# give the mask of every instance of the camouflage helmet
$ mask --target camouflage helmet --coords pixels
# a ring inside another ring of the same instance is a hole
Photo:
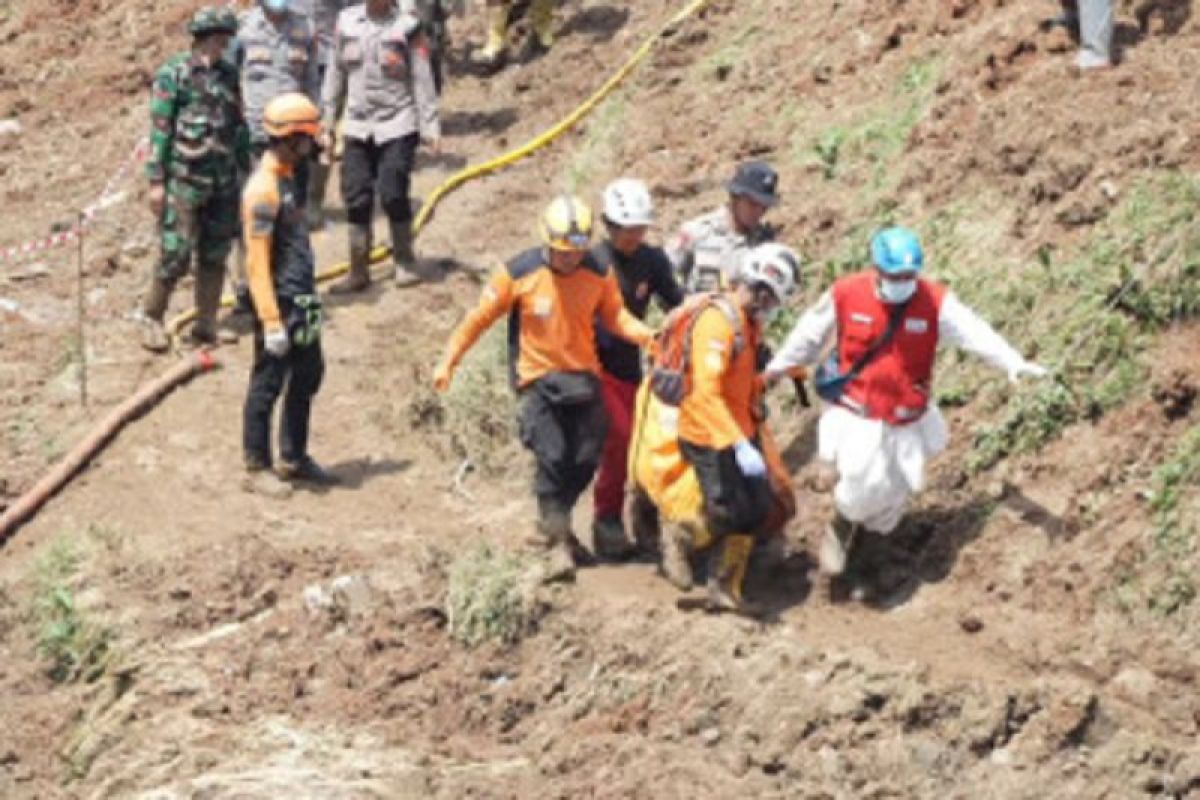
[[[232,11],[225,7],[203,7],[195,12],[188,25],[188,32],[194,36],[201,36],[216,33],[236,34],[238,25],[236,17]]]

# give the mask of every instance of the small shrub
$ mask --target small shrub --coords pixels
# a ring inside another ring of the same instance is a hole
[[[488,641],[496,640],[511,644],[520,639],[526,632],[532,622],[532,612],[520,582],[527,569],[524,560],[512,554],[501,552],[486,544],[480,544],[457,559],[450,567],[447,612],[451,636],[469,647],[475,647]]]
[[[77,546],[68,539],[59,539],[35,566],[35,596],[32,613],[37,629],[37,653],[48,661],[47,673],[55,682],[93,681],[103,675],[107,667],[114,634],[110,628],[91,619],[78,606],[70,585],[80,567],[82,556]]]

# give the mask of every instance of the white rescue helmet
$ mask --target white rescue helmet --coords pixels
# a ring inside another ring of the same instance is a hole
[[[607,222],[620,227],[652,226],[654,220],[653,200],[645,183],[634,178],[620,178],[609,184],[603,192],[603,216]]]
[[[762,285],[767,287],[781,303],[786,301],[799,281],[800,273],[800,260],[796,253],[785,245],[771,242],[758,245],[745,255],[740,272],[740,281],[745,285],[752,287]]]

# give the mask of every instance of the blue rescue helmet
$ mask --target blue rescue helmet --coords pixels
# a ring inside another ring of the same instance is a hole
[[[923,251],[917,234],[907,228],[899,227],[892,227],[883,230],[876,234],[871,243],[871,254],[874,265],[885,274],[897,274],[920,271],[923,265]]]

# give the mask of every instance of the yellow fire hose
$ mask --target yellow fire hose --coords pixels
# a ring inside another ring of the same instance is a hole
[[[424,202],[412,225],[413,237],[417,237],[432,218],[437,205],[447,196],[464,184],[513,164],[551,143],[571,129],[621,84],[650,52],[656,43],[670,33],[680,24],[710,4],[713,0],[692,0],[686,6],[675,14],[647,39],[597,91],[559,122],[533,139],[517,148],[483,163],[465,168],[452,176],[435,189]],[[343,275],[350,268],[347,260],[319,271],[316,276],[317,283],[324,282]],[[196,317],[196,309],[192,308],[169,321],[168,329],[172,336],[177,336],[180,329]],[[391,255],[391,248],[384,246],[374,248],[370,255],[370,264],[379,263]],[[226,294],[221,301],[221,307],[233,307],[234,297]]]

